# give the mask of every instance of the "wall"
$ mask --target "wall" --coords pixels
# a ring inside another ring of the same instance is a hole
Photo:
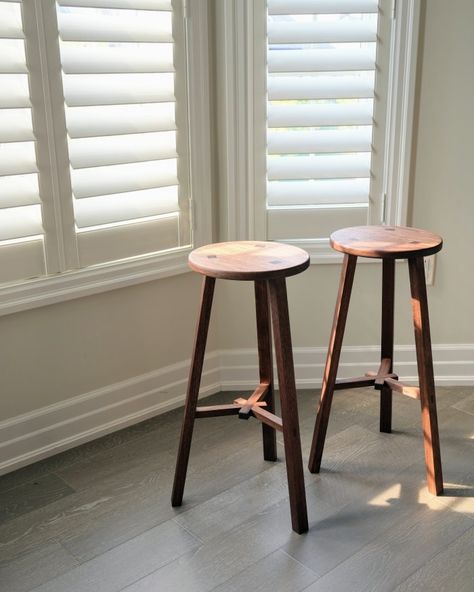
[[[178,276],[12,315],[0,318],[2,383],[0,429],[0,472],[9,470],[179,404],[183,397],[199,293],[199,278],[189,273]],[[433,337],[438,374],[453,382],[474,381],[474,327],[472,305],[474,278],[471,256],[474,251],[474,156],[473,79],[474,47],[474,3],[470,0],[428,0],[424,6],[424,29],[419,78],[419,97],[413,179],[410,200],[410,223],[439,232],[445,239],[445,247],[438,259],[434,286],[429,289]],[[217,302],[209,346],[211,352],[203,382],[203,392],[213,392],[221,387],[250,386],[256,373],[254,356],[255,328],[251,285],[221,282],[217,287]],[[337,265],[319,265],[288,281],[290,307],[299,385],[315,385],[320,374],[329,333],[339,273]],[[345,342],[349,347],[349,362],[357,365],[376,358],[375,346],[379,339],[380,300],[379,295],[380,265],[369,264],[358,267]],[[413,343],[405,263],[398,266],[396,343],[403,346]],[[413,374],[413,351],[408,347],[397,353],[407,375]]]

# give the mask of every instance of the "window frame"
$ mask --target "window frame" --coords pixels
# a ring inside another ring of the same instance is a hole
[[[212,234],[211,195],[212,186],[211,167],[209,60],[209,35],[208,0],[193,0],[192,5],[184,0],[177,0],[182,2],[183,15],[186,30],[185,47],[187,65],[189,141],[190,194],[192,245],[152,254],[147,254],[106,263],[57,273],[51,270],[53,274],[0,286],[0,316],[132,285],[188,272],[187,257],[193,248],[210,242]],[[61,219],[65,201],[69,200],[72,209],[71,193],[66,197],[58,171],[61,167],[55,165],[55,158],[64,158],[57,146],[50,145],[47,156],[51,170],[51,193],[46,196],[49,220],[56,220],[55,228],[62,232],[61,225],[56,222]],[[41,52],[51,52],[48,46],[48,9],[55,8],[53,3],[38,3],[34,2],[24,14],[24,30],[36,31],[37,41],[42,46],[38,60],[44,59]],[[55,124],[61,126],[51,115],[51,107],[42,110],[37,124],[44,133],[49,125],[49,137],[59,137]],[[74,241],[65,241],[53,236],[59,257],[71,261],[78,255],[74,251]],[[50,79],[30,82],[30,94],[43,92],[40,88],[49,88]],[[66,254],[59,243],[69,245],[72,253]],[[59,51],[55,57],[59,61]],[[65,134],[62,141],[67,141]]]
[[[265,136],[260,129],[266,120],[265,100],[266,94],[265,78],[262,74],[262,64],[266,64],[266,38],[260,33],[266,29],[265,0],[223,0],[217,4],[217,62],[219,134],[222,160],[221,164],[220,193],[224,199],[221,222],[227,240],[265,240],[267,211],[265,201],[256,197],[261,194],[266,172],[266,155]],[[381,181],[374,192],[377,197],[369,206],[369,224],[406,225],[408,220],[408,203],[412,157],[413,129],[420,18],[420,3],[416,0],[387,0],[392,29],[388,87],[388,94],[391,98],[386,107],[385,120],[386,136]],[[330,248],[327,239],[281,241],[305,248],[310,254],[312,263],[338,263],[342,256]]]

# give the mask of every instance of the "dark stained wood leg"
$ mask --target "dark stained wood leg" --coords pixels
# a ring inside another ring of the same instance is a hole
[[[388,373],[392,373],[393,369],[393,353],[394,331],[394,300],[395,278],[395,260],[391,258],[385,258],[383,261],[382,284],[382,322],[381,345],[381,359],[390,359],[390,365],[388,369]],[[380,402],[380,432],[391,433],[392,415],[392,390],[385,382],[381,389]]]
[[[266,395],[264,399],[267,404],[266,410],[274,414],[274,395],[273,378],[272,355],[272,341],[269,303],[268,286],[267,281],[255,281],[255,292],[256,312],[257,334],[260,383],[268,383],[269,387]],[[264,459],[268,461],[277,461],[276,430],[262,422],[263,451]]]
[[[410,279],[412,306],[420,388],[420,396],[422,415],[422,426],[424,438],[424,446],[428,488],[431,493],[439,496],[443,491],[443,482],[440,449],[437,416],[433,365],[425,275],[423,257],[408,258]]]
[[[339,362],[343,338],[349,305],[353,281],[357,260],[357,256],[345,254],[342,267],[338,294],[325,368],[319,406],[316,419],[308,467],[311,473],[319,473],[326,434]]]
[[[292,525],[294,531],[300,534],[308,531],[308,523],[301,446],[298,420],[297,401],[292,348],[287,299],[286,284],[284,277],[268,281],[275,343],[275,352],[277,363],[285,451]]]
[[[173,506],[181,506],[189,457],[201,377],[208,332],[215,282],[215,278],[205,276],[203,284],[200,313],[198,319],[189,377],[185,407],[174,479],[171,501]]]

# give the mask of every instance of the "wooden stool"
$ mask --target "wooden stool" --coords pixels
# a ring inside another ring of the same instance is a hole
[[[343,229],[335,232],[330,236],[330,243],[333,248],[344,253],[340,283],[318,410],[310,454],[309,469],[312,473],[319,472],[333,394],[333,390],[372,386],[381,391],[380,406],[380,431],[391,433],[392,391],[421,400],[422,422],[428,488],[431,493],[438,495],[443,492],[443,483],[437,419],[434,378],[424,266],[423,257],[440,251],[442,247],[442,237],[425,231],[413,228],[381,226],[363,226]],[[356,264],[358,256],[383,259],[382,302],[381,363],[377,372],[369,372],[364,377],[336,380],[340,355]],[[394,296],[395,259],[408,259],[419,383],[419,388],[401,383],[393,372]]]
[[[292,351],[285,278],[302,272],[309,266],[309,255],[299,248],[272,242],[245,241],[213,244],[194,250],[189,257],[189,264],[192,269],[204,275],[200,315],[198,320],[191,366],[172,495],[172,506],[180,506],[182,502],[194,422],[195,418],[202,418],[226,415],[238,415],[242,420],[253,416],[262,423],[264,460],[276,461],[276,430],[283,431],[292,523],[293,530],[300,534],[308,530],[307,514]],[[248,399],[239,398],[229,405],[197,407],[198,397],[215,282],[216,278],[221,279],[254,281],[256,309],[260,383]],[[273,372],[270,313],[272,318],[278,374],[282,420],[274,414]]]

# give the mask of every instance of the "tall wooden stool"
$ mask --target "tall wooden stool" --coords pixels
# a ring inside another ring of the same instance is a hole
[[[381,226],[362,226],[343,229],[333,233],[330,238],[331,247],[344,254],[340,283],[318,410],[310,454],[309,469],[312,473],[319,472],[334,390],[372,386],[381,392],[380,405],[380,431],[391,433],[392,390],[421,401],[422,421],[428,488],[431,493],[438,495],[443,492],[443,483],[438,430],[434,379],[428,309],[423,257],[440,251],[442,247],[442,237],[416,228]],[[358,256],[383,259],[382,283],[382,308],[381,363],[377,372],[368,372],[365,376],[340,380],[336,379],[354,275]],[[419,383],[419,388],[403,384],[393,372],[394,297],[395,259],[408,259]]]
[[[201,308],[197,326],[177,461],[172,496],[172,506],[181,506],[195,418],[203,418],[227,415],[237,415],[242,419],[255,418],[262,423],[263,437],[263,455],[265,460],[276,461],[276,429],[283,432],[292,523],[293,530],[298,533],[307,532],[308,526],[293,360],[285,278],[303,272],[309,265],[309,255],[299,248],[272,242],[244,241],[213,244],[194,250],[189,257],[189,264],[192,269],[204,275]],[[260,383],[248,399],[238,398],[231,404],[198,407],[197,403],[215,283],[215,279],[254,281],[255,292]],[[282,419],[274,414],[273,374],[271,328],[270,315],[272,320],[278,373]]]

